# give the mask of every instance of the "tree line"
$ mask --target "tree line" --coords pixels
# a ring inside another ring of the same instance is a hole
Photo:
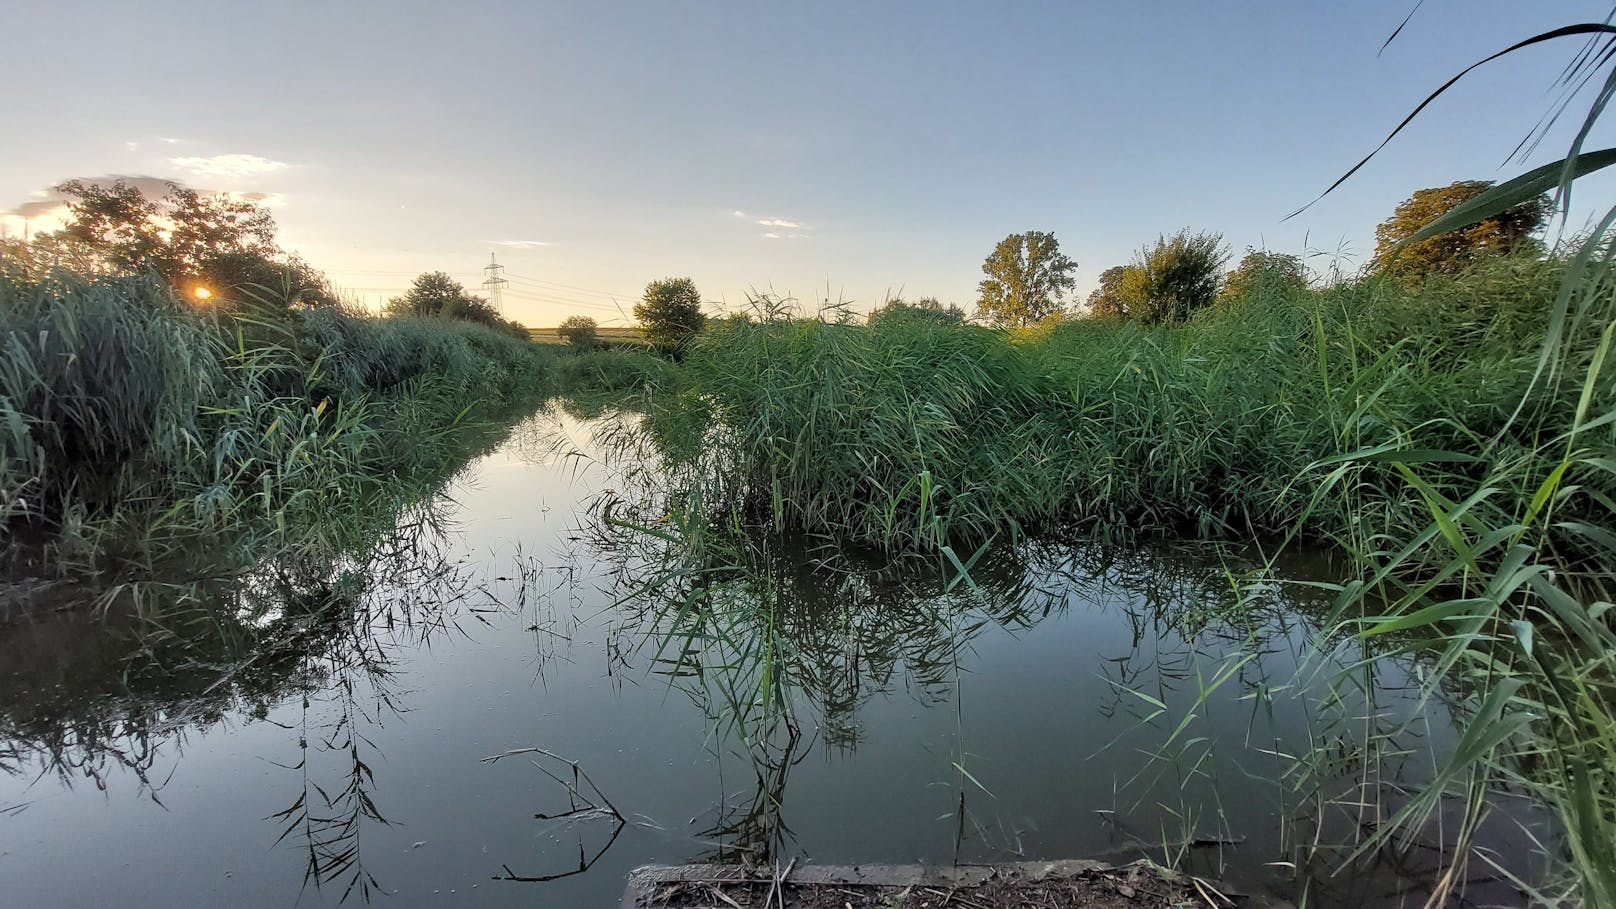
[[[1101,271],[1097,288],[1086,298],[1085,314],[1093,318],[1127,319],[1149,324],[1175,324],[1218,302],[1247,296],[1259,291],[1288,291],[1308,286],[1305,263],[1298,256],[1251,248],[1230,273],[1223,272],[1231,256],[1219,233],[1193,233],[1186,229],[1157,239],[1138,250],[1130,262]],[[1458,272],[1482,257],[1512,252],[1530,244],[1542,245],[1535,237],[1553,212],[1550,198],[1540,195],[1497,215],[1453,231],[1412,243],[1407,241],[1425,225],[1493,186],[1488,181],[1460,181],[1444,187],[1421,189],[1399,205],[1391,216],[1376,228],[1376,250],[1368,268],[1407,281],[1419,281],[1432,274]],[[1031,231],[1007,236],[997,244],[982,266],[985,277],[978,286],[977,318],[998,326],[1026,325],[1069,310],[1068,295],[1074,289],[1077,263],[1062,253],[1052,232]]]

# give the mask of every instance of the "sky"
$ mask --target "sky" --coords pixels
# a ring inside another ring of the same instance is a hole
[[[1373,227],[1415,189],[1466,179],[1502,179],[1562,155],[1576,123],[1565,123],[1524,163],[1510,154],[1558,97],[1555,80],[1579,46],[1574,39],[1528,50],[1468,75],[1348,183],[1295,218],[1285,220],[1376,145],[1426,94],[1465,66],[1540,30],[1607,17],[1610,3],[1472,0],[1147,2],[575,2],[108,2],[20,2],[7,11],[9,91],[0,95],[0,120],[9,126],[0,175],[0,228],[12,234],[54,226],[50,187],[66,179],[123,175],[176,180],[199,189],[251,194],[274,211],[283,246],[302,254],[356,299],[375,307],[424,271],[445,270],[476,290],[492,253],[506,269],[505,312],[528,325],[553,325],[574,313],[621,325],[648,281],[689,275],[715,308],[741,309],[752,292],[844,301],[864,310],[892,294],[973,305],[984,257],[1007,233],[1051,230],[1077,265],[1079,296],[1146,242],[1181,228],[1220,231],[1236,257],[1248,247],[1311,255],[1314,266],[1357,268],[1373,250]],[[1616,182],[1598,175],[1578,198],[1609,201]],[[1380,47],[1412,10],[1413,18],[1383,53]]]

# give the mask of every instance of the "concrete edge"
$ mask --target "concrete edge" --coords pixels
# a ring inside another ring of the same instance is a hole
[[[1051,877],[1065,877],[1100,871],[1121,871],[1136,866],[1158,867],[1146,860],[1118,863],[1081,859],[1064,860],[940,866],[913,864],[824,865],[800,864],[793,867],[789,879],[791,883],[812,885],[835,884],[902,887],[911,886],[972,886],[982,883],[995,874],[1016,873],[1036,882]],[[650,865],[635,868],[630,872],[620,906],[626,909],[642,906],[657,886],[682,882],[735,882],[770,879],[736,864],[698,864]],[[1244,893],[1248,909],[1289,909],[1290,904],[1270,897]]]

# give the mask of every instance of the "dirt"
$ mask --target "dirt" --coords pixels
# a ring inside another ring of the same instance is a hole
[[[838,909],[881,907],[885,909],[1154,909],[1213,906],[1219,909],[1275,909],[1279,904],[1265,899],[1223,892],[1218,885],[1165,874],[1158,867],[1142,862],[1117,867],[1095,868],[1066,873],[1033,873],[1014,867],[1000,868],[956,882],[922,881],[900,885],[831,880],[797,881],[789,875],[779,884],[770,876],[749,877],[714,875],[706,879],[648,881],[643,897],[634,904],[642,909]]]

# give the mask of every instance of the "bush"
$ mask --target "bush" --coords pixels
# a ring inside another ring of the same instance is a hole
[[[587,350],[599,346],[598,327],[596,321],[590,317],[574,315],[564,320],[556,330],[559,338],[576,349]]]

